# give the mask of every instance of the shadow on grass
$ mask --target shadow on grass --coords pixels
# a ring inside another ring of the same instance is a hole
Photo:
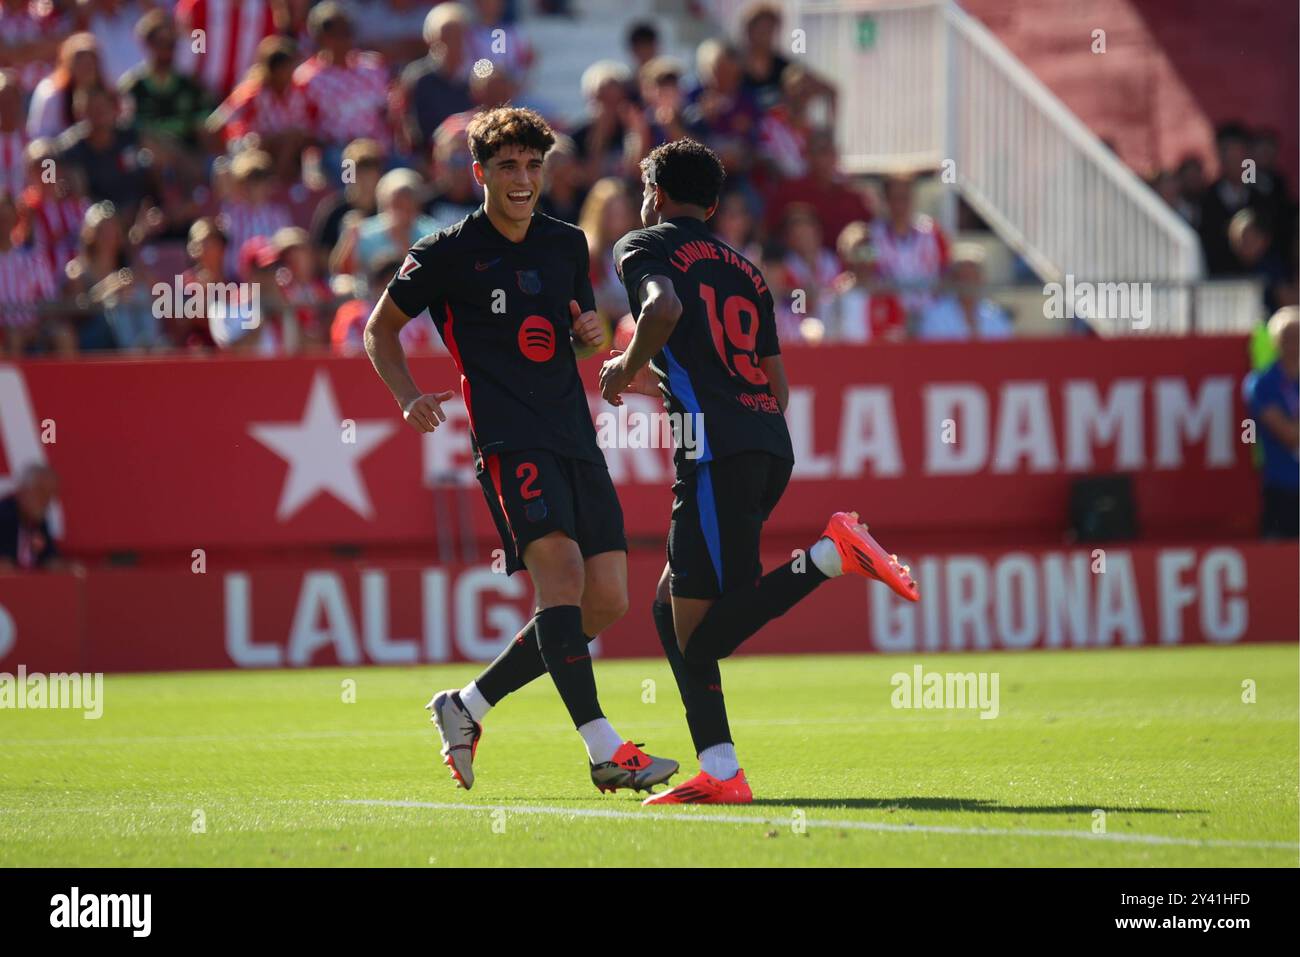
[[[1002,804],[992,800],[935,797],[865,798],[792,798],[783,799],[771,798],[754,798],[753,805],[793,808],[807,808],[812,807],[881,810],[893,809],[919,811],[962,811],[974,813],[1027,814],[1089,814],[1098,809],[1111,813],[1140,814],[1198,814],[1207,812],[1193,809],[1146,807],[1116,807],[1103,804],[1021,805]]]

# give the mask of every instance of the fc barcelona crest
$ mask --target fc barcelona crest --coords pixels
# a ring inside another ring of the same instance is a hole
[[[541,292],[542,286],[539,272],[536,270],[517,270],[516,274],[518,286],[525,294],[532,295],[537,295]]]

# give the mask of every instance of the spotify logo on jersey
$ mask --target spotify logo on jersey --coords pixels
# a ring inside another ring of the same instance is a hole
[[[553,357],[555,350],[555,340],[554,329],[548,320],[538,315],[530,315],[522,322],[518,334],[518,343],[521,351],[526,357],[535,362],[546,362]]]

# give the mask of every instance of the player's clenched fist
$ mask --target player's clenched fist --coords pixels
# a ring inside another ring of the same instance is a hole
[[[572,320],[572,335],[581,345],[596,346],[600,345],[604,337],[604,330],[596,311],[582,312],[580,306],[576,300],[571,300],[570,309]]]
[[[449,390],[443,392],[420,395],[409,403],[403,410],[403,418],[419,432],[433,432],[447,417],[441,404],[453,398],[456,392]]]

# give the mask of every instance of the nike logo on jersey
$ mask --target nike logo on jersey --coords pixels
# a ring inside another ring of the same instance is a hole
[[[411,274],[421,266],[418,260],[412,254],[408,254],[398,271],[397,279],[402,280],[408,280]]]
[[[566,664],[573,664],[582,660],[589,659],[591,655],[585,655],[581,656],[566,656],[565,661]]]
[[[500,262],[500,256],[496,259],[486,262],[475,261],[475,267],[476,271],[484,271]]]

